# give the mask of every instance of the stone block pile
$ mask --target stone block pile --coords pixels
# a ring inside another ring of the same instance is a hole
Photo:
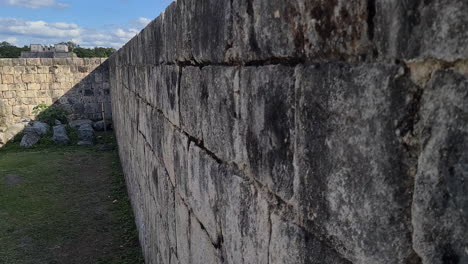
[[[21,136],[20,146],[24,148],[31,148],[39,142],[41,138],[52,135],[52,142],[57,145],[68,145],[72,142],[67,134],[67,126],[77,131],[78,137],[77,145],[84,146],[91,146],[95,144],[96,138],[95,131],[104,131],[103,121],[98,121],[94,122],[91,120],[76,120],[72,121],[67,124],[63,124],[57,120],[55,121],[55,125],[51,127],[46,123],[27,119],[23,119],[22,121],[12,125],[0,132],[0,147],[2,147],[17,136]],[[107,129],[112,129],[112,124],[110,121],[106,121]]]

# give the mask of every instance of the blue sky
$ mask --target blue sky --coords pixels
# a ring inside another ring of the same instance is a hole
[[[124,44],[161,13],[173,0],[62,0],[0,0],[0,41],[7,41],[18,46],[28,45],[32,43],[51,45],[59,42],[71,40],[84,47],[90,47],[99,46],[119,48]]]

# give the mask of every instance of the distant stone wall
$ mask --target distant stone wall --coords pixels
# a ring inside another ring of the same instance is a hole
[[[74,53],[70,52],[47,51],[37,52],[27,52],[23,51],[22,53],[21,51],[21,58],[72,58],[77,56]]]
[[[101,119],[101,103],[105,103],[108,118],[111,118],[110,99],[110,87],[108,65],[105,59],[95,58],[39,58],[26,59],[0,59],[0,126],[7,126],[24,118],[33,118],[32,109],[39,104],[60,105],[71,113],[71,118],[78,118]]]
[[[346,0],[178,0],[114,55],[110,59],[113,115],[121,159],[139,230],[146,263],[210,264],[215,263],[419,264],[468,263],[468,15],[468,1]]]

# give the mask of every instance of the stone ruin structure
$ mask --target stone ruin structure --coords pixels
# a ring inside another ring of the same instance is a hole
[[[69,52],[68,47],[67,45],[63,44],[56,44],[53,46],[44,46],[40,44],[31,44],[30,47],[31,50],[27,52],[25,51],[21,52],[21,58],[69,58],[76,57],[76,56],[73,52]]]

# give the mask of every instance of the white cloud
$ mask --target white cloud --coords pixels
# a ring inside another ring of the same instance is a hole
[[[136,22],[140,24],[140,26],[144,27],[150,23],[151,21],[152,20],[144,17],[141,17],[137,19]]]
[[[138,30],[135,29],[131,29],[125,30],[121,28],[119,28],[112,33],[116,34],[114,35],[122,39],[130,39],[137,34],[138,34]]]
[[[23,7],[36,9],[37,8],[51,7],[64,8],[68,7],[70,5],[67,3],[54,0],[0,0],[0,4],[2,5],[15,6]]]
[[[98,46],[119,48],[136,35],[143,27],[147,25],[150,20],[145,18],[141,18],[131,21],[125,25],[112,25],[108,26],[104,29],[100,29],[83,27],[77,24],[71,23],[50,23],[42,20],[36,21],[31,21],[23,19],[13,18],[0,18],[0,41],[6,41],[21,46],[33,43],[50,45],[61,42],[72,41],[83,47],[93,47]]]
[[[76,37],[82,34],[84,31],[75,24],[59,23],[48,23],[44,21],[29,21],[21,19],[11,18],[0,18],[0,34],[7,35],[21,35],[37,37],[50,38],[71,38]]]
[[[18,40],[16,37],[9,37],[5,39],[5,41],[11,44],[16,44]]]

